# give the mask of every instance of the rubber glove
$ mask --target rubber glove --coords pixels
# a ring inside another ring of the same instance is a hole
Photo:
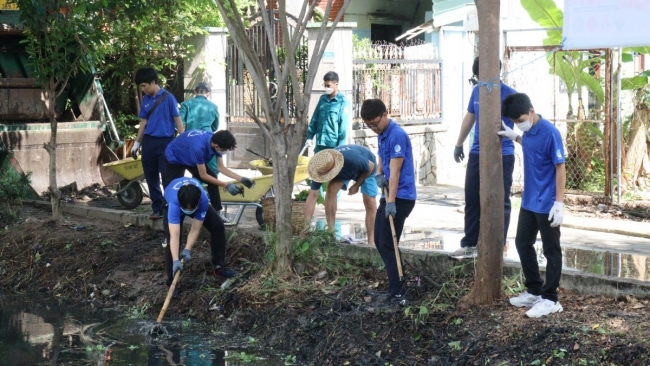
[[[226,185],[226,190],[232,195],[234,196],[242,193],[242,190],[236,185],[232,183],[228,183],[227,187]]]
[[[383,189],[385,186],[387,190],[388,186],[388,182],[384,174],[377,174],[375,177],[376,183],[380,191],[383,191]]]
[[[389,216],[392,216],[394,219],[396,215],[396,207],[395,202],[387,202],[385,208],[385,218],[389,218]]]
[[[131,157],[132,155],[133,159],[137,159],[138,154],[137,152],[140,147],[140,142],[136,141],[134,141],[131,151]]]
[[[497,132],[498,135],[511,139],[512,141],[516,141],[517,137],[519,137],[518,133],[514,131],[514,130],[510,128],[502,121],[503,130]]]
[[[253,187],[255,183],[252,179],[245,177],[241,177],[240,182],[249,189]]]
[[[547,220],[551,221],[550,226],[553,227],[557,227],[561,225],[563,220],[563,202],[560,202],[556,201],[551,209],[549,213],[549,219]]]
[[[457,163],[458,163],[462,162],[465,156],[463,147],[462,145],[460,146],[456,146],[454,150],[454,158]]]
[[[182,271],[183,267],[183,263],[179,260],[175,260],[174,262],[173,260],[173,266],[172,271],[174,276],[175,275],[177,271]]]
[[[192,259],[191,253],[189,249],[183,249],[180,254],[179,258],[184,260],[185,264],[186,263]]]

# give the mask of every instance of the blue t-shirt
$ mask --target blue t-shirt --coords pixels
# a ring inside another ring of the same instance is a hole
[[[479,154],[480,147],[479,146],[479,93],[480,89],[477,85],[473,90],[468,106],[467,111],[475,115],[473,143],[470,152],[472,154]],[[502,155],[514,155],[514,145],[513,141],[507,138],[501,138],[502,150]],[[502,101],[509,95],[517,93],[515,90],[502,82],[500,82],[500,86],[501,100]],[[512,121],[502,115],[502,119],[509,128],[514,128],[514,125]],[[496,86],[493,90],[493,91],[497,90]]]
[[[174,118],[179,116],[178,103],[174,96],[170,92],[165,99],[158,105],[149,118],[144,131],[144,135],[149,135],[155,137],[173,137],[176,129]],[[148,112],[163,95],[164,93],[168,93],[161,87],[159,91],[154,97],[148,95],[144,95],[142,100],[139,118],[146,119]]]
[[[341,152],[344,158],[344,163],[342,168],[337,177],[339,179],[345,181],[352,180],[357,181],[361,173],[369,170],[369,164],[370,160],[374,164],[373,173],[376,169],[376,157],[371,151],[364,147],[359,145],[344,145],[333,148],[335,150]]]
[[[183,133],[170,142],[165,151],[165,156],[168,162],[172,164],[183,165],[192,167],[201,164],[207,164],[215,155],[219,157],[223,156],[212,149],[210,141],[214,133],[200,130],[191,130]]]
[[[182,215],[186,215],[182,212],[178,197],[178,192],[181,187],[188,184],[198,186],[201,190],[201,196],[198,207],[194,213],[189,216],[198,221],[204,221],[209,207],[209,199],[205,191],[202,187],[199,181],[193,178],[185,177],[173,179],[164,191],[164,197],[168,205],[168,212],[167,216],[169,224],[180,224]]]
[[[417,196],[415,183],[414,164],[411,141],[407,133],[391,119],[387,127],[382,133],[378,135],[378,153],[381,158],[384,176],[389,180],[391,175],[390,168],[390,160],[394,158],[403,158],[404,160],[401,168],[398,189],[396,197],[402,199],[415,200]]]
[[[532,212],[548,214],[556,199],[556,164],[565,163],[565,153],[561,134],[555,126],[540,115],[540,119],[528,132],[524,132],[521,143],[523,151],[524,163],[524,188],[521,207]]]

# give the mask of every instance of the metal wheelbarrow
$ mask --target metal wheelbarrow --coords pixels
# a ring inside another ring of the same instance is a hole
[[[144,194],[149,195],[148,189],[143,183],[144,175],[141,158],[135,159],[131,157],[125,159],[105,164],[103,166],[110,169],[123,178],[118,184],[118,190],[113,195],[117,196],[119,202],[125,207],[132,210],[141,204]]]
[[[265,175],[252,178],[255,183],[253,187],[249,189],[245,187],[240,183],[236,183],[242,191],[242,194],[233,196],[224,188],[220,186],[220,193],[222,206],[239,206],[234,218],[229,225],[233,226],[237,226],[246,207],[256,207],[256,212],[255,214],[257,223],[264,228],[264,217],[261,199],[267,197],[273,197],[273,168],[267,159],[252,160],[249,164]],[[294,178],[294,184],[303,181],[309,177],[307,169],[307,165],[309,161],[309,157],[299,156]]]

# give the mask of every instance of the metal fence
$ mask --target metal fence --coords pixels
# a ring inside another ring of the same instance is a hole
[[[387,44],[374,44],[369,48],[355,49],[353,63],[353,122],[358,126],[366,127],[360,117],[360,109],[364,100],[372,98],[380,98],[386,105],[389,113],[392,118],[402,124],[416,124],[442,122],[441,89],[441,76],[442,60],[435,58],[435,51],[432,44],[425,44],[410,46]]]

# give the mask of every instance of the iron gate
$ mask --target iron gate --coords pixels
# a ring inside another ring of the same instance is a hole
[[[226,93],[226,120],[229,128],[236,138],[237,142],[237,149],[231,152],[229,165],[234,168],[248,168],[249,161],[260,158],[247,150],[247,148],[258,154],[270,157],[270,141],[266,140],[260,128],[247,113],[248,108],[262,121],[266,122],[258,91],[254,86],[252,78],[246,67],[243,56],[229,36],[226,58],[226,78],[227,82]],[[267,83],[273,102],[277,98],[278,88],[283,87],[287,97],[288,109],[290,114],[289,118],[295,118],[294,92],[289,80],[282,86],[277,86],[277,76],[273,64],[271,47],[275,47],[280,65],[285,61],[286,51],[282,44],[281,31],[281,25],[278,10],[266,10],[272,22],[273,30],[273,42],[269,42],[266,29],[261,12],[248,19],[251,25],[247,31],[248,38],[253,46],[261,63],[267,72]],[[303,36],[295,55],[297,69],[303,85],[307,67],[308,53],[307,37]],[[296,19],[289,15],[288,23],[289,33],[293,34],[295,30]]]

